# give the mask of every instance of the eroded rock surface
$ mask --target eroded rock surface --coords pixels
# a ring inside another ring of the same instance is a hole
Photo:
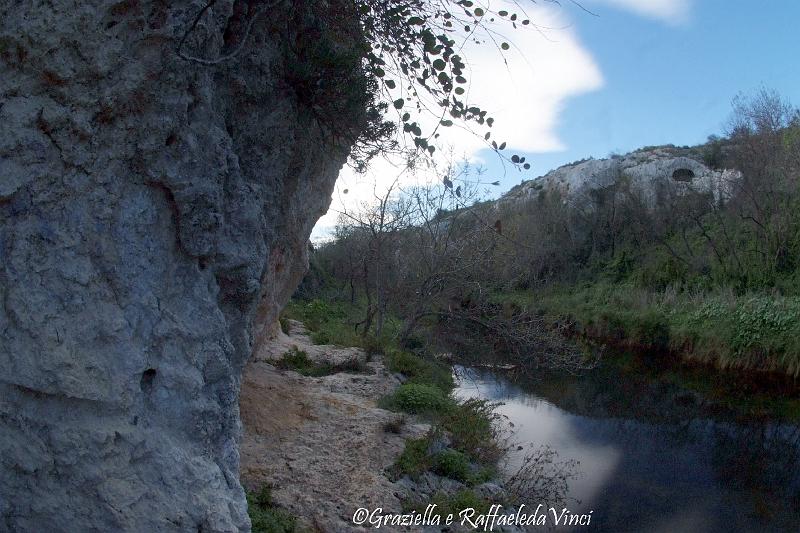
[[[527,181],[513,188],[500,199],[499,204],[522,202],[549,192],[556,192],[566,201],[578,203],[591,197],[594,192],[614,189],[620,194],[634,194],[650,207],[663,204],[670,197],[681,196],[691,193],[708,194],[718,203],[730,197],[733,184],[742,177],[738,171],[727,169],[712,169],[696,158],[681,154],[679,150],[665,147],[638,150],[622,156],[617,156],[606,159],[590,159],[559,167],[534,180]]]
[[[261,333],[254,324],[270,324],[304,272],[309,231],[328,205],[334,181],[347,156],[352,138],[341,134],[335,141],[318,127],[298,64],[307,65],[307,47],[324,42],[328,33],[346,40],[347,31],[329,31],[330,20],[347,21],[347,2],[281,2],[263,14],[260,3],[237,0],[197,1],[132,0],[102,1],[35,0],[0,3],[0,531],[236,531],[249,529],[244,494],[239,482],[239,392],[241,371]],[[180,58],[175,49],[188,30],[183,54],[211,61],[230,54],[233,58],[210,65]],[[356,113],[346,118],[355,132],[362,117]],[[330,43],[333,49],[353,43]]]

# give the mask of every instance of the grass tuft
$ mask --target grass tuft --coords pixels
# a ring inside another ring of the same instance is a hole
[[[368,371],[365,363],[358,359],[353,359],[334,365],[326,362],[320,363],[311,360],[306,352],[295,346],[283,354],[282,358],[275,362],[275,366],[282,369],[286,369],[295,371],[305,376],[318,377],[344,372],[349,373],[362,373]]]
[[[297,530],[297,519],[287,511],[279,508],[274,505],[271,495],[271,489],[269,485],[265,485],[257,492],[247,492],[248,513],[251,520],[253,533],[295,533]]]

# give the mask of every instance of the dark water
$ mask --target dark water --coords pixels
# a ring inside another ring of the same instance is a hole
[[[579,531],[716,532],[754,531],[800,531],[800,428],[768,419],[746,420],[713,407],[700,396],[672,386],[631,379],[608,370],[593,371],[583,376],[551,376],[514,382],[490,371],[457,367],[458,395],[504,402],[499,410],[515,426],[513,440],[525,449],[513,452],[507,469],[513,470],[523,454],[540,445],[550,445],[562,460],[578,460],[576,478],[568,480],[568,508],[575,512],[592,512],[591,526],[574,528]]]

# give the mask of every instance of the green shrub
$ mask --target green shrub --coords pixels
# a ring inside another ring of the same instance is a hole
[[[297,522],[295,517],[285,510],[275,507],[272,501],[271,494],[271,490],[268,485],[264,485],[258,493],[247,493],[248,513],[250,517],[252,525],[252,531],[255,533],[294,533],[297,529]]]
[[[386,354],[386,366],[393,372],[401,373],[407,377],[411,383],[417,383],[433,385],[441,389],[446,392],[450,392],[454,387],[454,383],[451,370],[449,366],[426,360],[421,357],[405,351],[395,350],[388,350]]]
[[[408,377],[410,377],[418,372],[419,367],[422,366],[422,359],[408,352],[397,350],[389,350],[386,354],[386,367],[393,372],[401,373]]]
[[[299,350],[295,345],[283,354],[282,358],[275,362],[275,366],[279,368],[294,370],[304,375],[311,375],[315,370],[317,365],[309,358],[307,352]]]
[[[437,453],[433,458],[433,466],[432,471],[438,474],[458,481],[467,482],[471,479],[470,461],[467,456],[456,450],[450,449],[446,449]]]
[[[449,410],[442,420],[441,425],[450,435],[453,448],[464,453],[472,460],[483,465],[493,465],[502,456],[502,450],[498,444],[500,415],[495,410],[498,404],[479,399],[468,399]]]
[[[404,383],[391,394],[381,400],[380,405],[385,408],[397,411],[403,411],[414,414],[421,414],[434,415],[447,413],[454,408],[455,404],[453,399],[436,386],[418,383]]]
[[[420,438],[407,440],[403,451],[390,471],[395,479],[405,475],[415,478],[432,467],[432,459],[429,453],[431,441],[429,436]]]
[[[328,332],[324,331],[312,331],[310,335],[311,341],[312,339],[313,344],[318,345],[326,345],[332,343]]]

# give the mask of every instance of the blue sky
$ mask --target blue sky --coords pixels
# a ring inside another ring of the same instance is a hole
[[[721,133],[730,112],[732,98],[739,92],[753,92],[762,86],[775,89],[796,104],[800,104],[800,70],[796,51],[800,49],[800,0],[580,0],[594,15],[586,13],[569,0],[559,2],[519,0],[542,31],[515,32],[508,37],[513,44],[506,67],[491,47],[479,47],[464,53],[471,70],[470,99],[495,116],[494,138],[508,141],[509,153],[523,154],[532,165],[531,171],[504,170],[496,156],[472,136],[450,130],[450,139],[458,153],[483,164],[489,170],[482,180],[502,182],[489,193],[496,197],[524,179],[532,179],[558,166],[587,157],[607,157],[611,152],[624,153],[642,146],[664,144],[689,145],[701,143],[712,133]],[[398,170],[386,161],[376,161],[367,175],[357,175],[345,169],[339,177],[330,212],[319,221],[313,236],[324,237],[335,223],[337,214],[367,200],[398,177]],[[499,10],[513,0],[483,0]],[[436,176],[417,176],[413,180],[436,180]],[[401,182],[412,178],[403,174]]]
[[[763,85],[777,90],[796,104],[800,103],[800,0],[757,2],[750,0],[696,0],[685,4],[687,11],[675,19],[668,16],[645,16],[609,3],[583,2],[599,16],[588,15],[566,2],[562,3],[584,48],[590,53],[604,80],[603,87],[566,99],[554,130],[565,150],[538,153],[526,152],[533,167],[524,177],[529,179],[565,163],[590,156],[605,157],[611,152],[625,153],[641,146],[672,143],[678,145],[701,143],[712,133],[720,133],[730,113],[730,101],[740,91],[751,92]],[[521,181],[523,175],[513,171],[501,180],[501,191]],[[481,154],[494,174],[502,178],[502,173],[489,153]]]

